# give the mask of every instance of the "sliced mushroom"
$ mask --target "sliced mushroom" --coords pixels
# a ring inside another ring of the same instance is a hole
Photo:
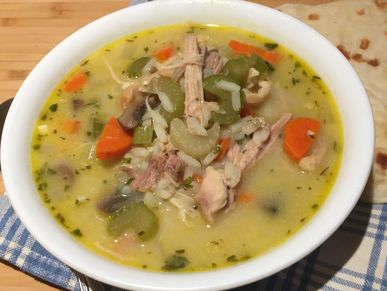
[[[133,97],[128,105],[124,110],[118,119],[121,125],[127,129],[132,129],[139,125],[142,121],[142,118],[145,112],[146,108],[145,103],[145,99],[141,93],[139,91],[133,95]],[[152,95],[148,99],[151,107],[155,106],[158,103],[156,97]]]
[[[82,99],[76,98],[72,100],[73,110],[76,111],[80,109],[85,105],[85,101]]]
[[[112,195],[110,194],[109,196],[105,197],[100,201],[97,204],[97,208],[104,213],[109,214],[110,214],[118,210],[128,203],[129,203],[130,199],[130,198],[126,196]]]
[[[64,163],[60,163],[53,167],[57,175],[64,180],[70,182],[72,182],[74,178],[74,171],[72,167],[67,164],[63,162]]]

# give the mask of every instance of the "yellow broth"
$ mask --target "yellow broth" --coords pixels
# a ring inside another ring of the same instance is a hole
[[[159,220],[160,229],[154,238],[148,241],[137,241],[130,235],[119,240],[110,236],[106,230],[108,217],[98,211],[96,206],[101,197],[115,191],[117,177],[113,174],[117,163],[98,161],[92,153],[98,138],[98,129],[112,116],[120,116],[121,109],[119,99],[123,89],[112,78],[104,62],[108,62],[120,78],[129,64],[142,56],[152,56],[156,50],[168,42],[174,43],[178,51],[182,46],[185,33],[194,33],[208,44],[219,49],[224,56],[231,58],[233,54],[227,44],[232,39],[260,46],[273,41],[239,29],[224,26],[183,24],[152,29],[125,37],[97,50],[65,76],[49,96],[36,123],[31,146],[32,169],[35,176],[37,189],[51,215],[85,247],[102,256],[125,265],[157,271],[161,271],[168,256],[179,253],[190,262],[182,271],[199,271],[225,267],[260,255],[285,241],[311,219],[324,202],[335,181],[340,163],[343,140],[340,116],[330,92],[318,75],[299,57],[280,45],[274,50],[284,56],[270,77],[274,85],[270,98],[257,109],[258,116],[263,116],[271,124],[285,112],[290,112],[295,116],[315,117],[321,121],[321,134],[329,147],[322,164],[312,172],[301,171],[298,166],[285,155],[282,149],[282,137],[275,145],[274,149],[254,166],[242,179],[237,193],[248,193],[257,198],[253,203],[236,202],[231,209],[219,215],[214,223],[208,223],[200,216],[190,220],[188,226],[179,219],[177,210],[169,201],[163,201],[153,210]],[[88,81],[83,90],[73,93],[65,92],[62,87],[79,69],[88,73]],[[62,162],[70,163],[75,170],[73,182],[64,181],[51,170],[57,164]],[[79,122],[79,130],[75,135],[66,129],[68,120],[76,118]],[[81,97],[85,102],[84,110],[73,111],[73,98]]]

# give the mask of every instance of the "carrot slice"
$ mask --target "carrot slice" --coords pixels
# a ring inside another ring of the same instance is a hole
[[[159,49],[155,52],[155,56],[159,61],[163,62],[167,60],[173,55],[174,51],[174,46],[173,44],[169,44],[168,46],[163,47]]]
[[[251,195],[253,194],[245,193],[242,193],[238,194],[237,198],[238,202],[244,203],[247,204],[253,202],[255,200],[255,196]]]
[[[223,159],[230,146],[231,140],[230,138],[224,138],[226,139],[221,139],[219,140],[220,150],[218,155],[216,159],[218,161]]]
[[[80,90],[86,83],[87,81],[87,76],[85,73],[81,72],[80,72],[75,75],[68,81],[64,87],[64,90],[68,92],[72,92]]]
[[[246,103],[242,109],[241,109],[240,113],[240,117],[252,116],[255,117],[256,115],[256,114],[253,110],[250,104]]]
[[[299,160],[307,154],[311,148],[314,142],[315,134],[319,133],[320,127],[320,121],[310,118],[304,118],[300,117],[289,121],[286,125],[284,131],[284,139],[283,148],[287,155],[294,160],[297,161]]]
[[[228,45],[236,54],[239,54],[249,56],[255,54],[261,57],[270,63],[274,64],[279,62],[278,61],[281,59],[281,55],[275,52],[269,51],[259,47],[244,43],[235,40],[231,40]]]
[[[72,134],[77,133],[80,127],[80,121],[76,119],[69,119],[64,122],[64,127],[66,131],[67,132]]]
[[[111,118],[107,123],[104,128],[102,132],[96,147],[96,155],[98,159],[104,160],[108,160],[115,159],[120,157],[127,152],[130,147],[132,143],[132,135],[125,130],[120,124],[116,118]]]

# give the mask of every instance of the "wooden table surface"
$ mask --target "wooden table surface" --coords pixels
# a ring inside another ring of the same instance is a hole
[[[0,0],[0,103],[14,96],[23,81],[32,69],[40,60],[46,54],[58,43],[71,33],[88,23],[104,15],[127,6],[130,1],[117,0],[9,0]],[[36,290],[56,290],[56,289],[29,276],[5,264],[0,263],[0,290],[15,290],[22,291],[27,290],[31,291]],[[317,4],[331,1],[328,0],[250,0],[252,1],[273,7],[285,3],[296,3]],[[4,193],[4,187],[0,174],[0,193]]]

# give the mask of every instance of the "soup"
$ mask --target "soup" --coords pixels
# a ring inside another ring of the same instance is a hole
[[[286,240],[310,220],[323,203],[334,183],[339,168],[343,141],[341,120],[331,94],[321,78],[303,60],[280,44],[246,31],[226,26],[182,24],[151,29],[122,38],[96,51],[72,70],[55,88],[45,104],[36,123],[31,145],[32,167],[37,189],[50,212],[71,235],[87,248],[100,255],[125,265],[156,271],[200,271],[226,267],[261,255]]]

